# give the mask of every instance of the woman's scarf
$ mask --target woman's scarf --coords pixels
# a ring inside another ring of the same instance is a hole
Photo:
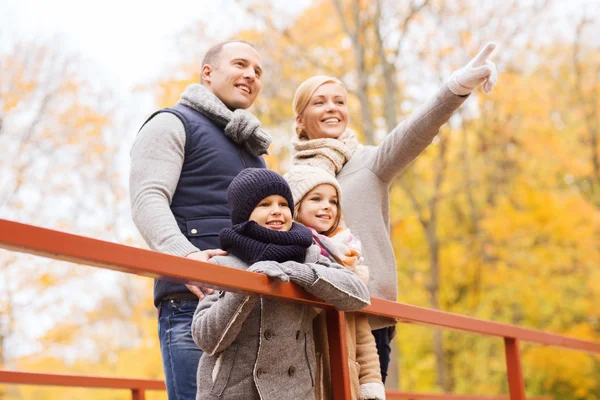
[[[304,262],[307,250],[313,244],[313,238],[310,230],[301,224],[293,223],[289,231],[282,232],[268,229],[261,226],[253,221],[249,221],[235,225],[231,228],[221,229],[220,236],[220,248],[234,255],[250,265],[259,261],[271,261],[282,262],[289,261]]]
[[[309,139],[303,137],[292,140],[294,150],[292,163],[296,165],[309,165],[319,167],[325,169],[335,176],[352,157],[358,145],[356,135],[352,130],[348,129],[336,139],[331,138]]]
[[[243,109],[237,109],[232,111],[213,93],[207,88],[200,84],[190,84],[182,94],[179,103],[189,107],[203,114],[220,127],[224,129],[224,135],[239,145],[245,147],[248,152],[255,156],[259,156],[263,154],[267,154],[267,150],[271,142],[271,137],[261,129],[260,121],[249,112]]]

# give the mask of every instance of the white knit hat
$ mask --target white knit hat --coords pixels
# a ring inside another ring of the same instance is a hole
[[[293,165],[289,171],[284,176],[284,178],[288,183],[292,192],[293,200],[295,204],[299,204],[305,195],[319,185],[324,184],[330,184],[336,189],[338,198],[338,203],[341,203],[341,188],[336,178],[329,172],[322,168],[306,165]]]

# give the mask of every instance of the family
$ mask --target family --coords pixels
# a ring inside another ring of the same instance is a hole
[[[349,126],[348,93],[339,78],[318,75],[308,78],[298,86],[292,104],[296,125],[292,166],[284,176],[267,169],[263,158],[272,140],[248,110],[260,93],[263,76],[260,54],[249,42],[229,41],[212,46],[203,58],[199,83],[188,86],[175,106],[157,111],[141,127],[131,151],[130,187],[132,214],[136,226],[151,250],[264,274],[274,280],[293,283],[347,313],[348,359],[353,399],[385,399],[385,385],[396,321],[354,313],[370,303],[370,296],[397,301],[396,263],[390,238],[389,193],[392,180],[430,144],[442,126],[479,85],[488,93],[498,80],[496,67],[488,58],[496,46],[490,42],[466,66],[454,72],[430,100],[387,135],[379,146],[362,146]],[[312,307],[160,280],[154,280],[154,303],[158,310],[158,331],[167,391],[169,400],[196,399],[332,399],[333,392],[324,314]]]

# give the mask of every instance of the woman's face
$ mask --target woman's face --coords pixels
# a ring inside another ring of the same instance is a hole
[[[346,129],[348,121],[347,93],[345,89],[336,83],[325,83],[316,89],[303,112],[296,119],[298,127],[306,133],[309,139],[328,138],[333,138],[337,139]]]

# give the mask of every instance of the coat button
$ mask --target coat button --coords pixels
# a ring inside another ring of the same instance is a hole
[[[197,229],[191,229],[191,233],[194,234],[196,234],[198,232]]]
[[[274,335],[272,331],[270,330],[266,330],[264,334],[265,338],[268,340],[270,340]]]
[[[295,366],[292,366],[288,369],[288,373],[290,377],[293,377],[294,376],[296,372],[296,368]]]
[[[300,336],[301,332],[299,331],[297,331],[296,334],[296,340],[299,340],[300,338]]]
[[[263,375],[263,371],[260,367],[258,370],[257,368],[256,374],[257,378],[259,378]]]

